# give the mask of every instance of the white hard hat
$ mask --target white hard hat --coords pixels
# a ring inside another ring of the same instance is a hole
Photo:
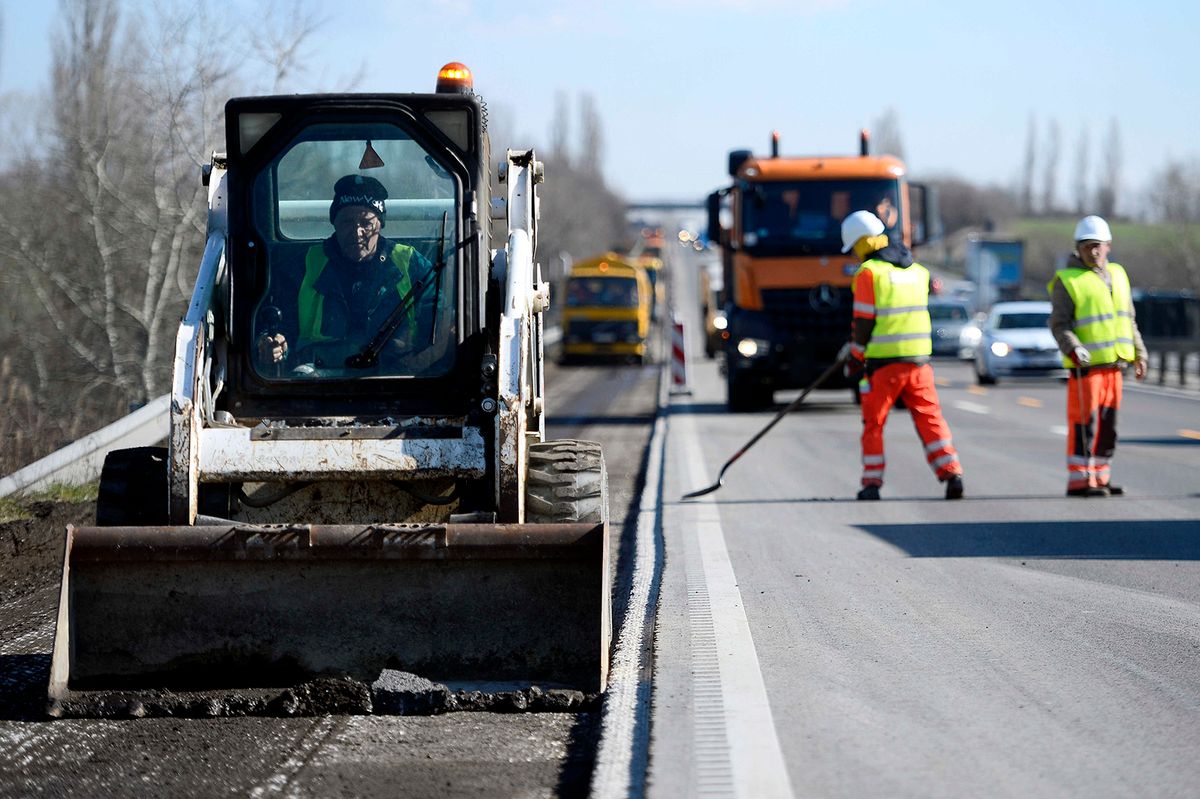
[[[1074,238],[1075,242],[1086,241],[1092,241],[1111,242],[1113,238],[1108,224],[1101,216],[1089,215],[1080,220],[1074,231]]]
[[[844,219],[841,226],[841,233],[843,245],[842,253],[849,252],[858,240],[866,236],[876,236],[884,232],[885,226],[879,218],[869,211],[860,210],[851,214]]]

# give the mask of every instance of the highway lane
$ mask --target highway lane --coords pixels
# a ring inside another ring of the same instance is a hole
[[[772,417],[770,412],[728,416],[717,363],[692,359],[689,395],[673,397],[668,421],[664,519],[666,559],[656,656],[649,795],[660,798],[709,790],[745,795],[1182,795],[1200,783],[1200,491],[1196,396],[1132,387],[1126,394],[1113,477],[1130,491],[1128,497],[1088,500],[1065,497],[1064,385],[1057,382],[1006,382],[982,390],[964,363],[937,363],[941,400],[965,466],[967,500],[947,503],[923,458],[915,433],[902,412],[892,418],[886,437],[889,465],[881,503],[855,502],[859,474],[858,411],[844,392],[815,392],[801,412],[785,419],[730,470],[723,489],[698,501],[679,502],[682,493],[712,483],[721,464]],[[722,549],[737,592],[714,595],[708,581],[720,572]],[[681,311],[690,313],[686,281],[678,281]],[[737,741],[748,736],[757,743],[738,752]],[[744,672],[757,667],[758,692]]]
[[[234,794],[248,796],[581,796],[587,793],[596,740],[599,712],[522,714],[458,713],[435,717],[367,717],[80,720],[43,721],[39,718],[48,666],[57,569],[45,566],[29,580],[38,587],[0,604],[0,797],[51,796],[201,796]],[[620,579],[627,518],[634,520],[644,467],[644,456],[655,409],[659,374],[656,367],[586,366],[559,369],[553,362],[547,364],[548,437],[597,439],[604,447],[609,473],[612,548],[615,579]]]

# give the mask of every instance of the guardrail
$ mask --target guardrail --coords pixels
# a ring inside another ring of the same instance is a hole
[[[106,454],[113,449],[154,445],[164,440],[168,434],[170,395],[162,395],[136,411],[9,475],[0,479],[0,497],[43,490],[55,485],[79,485],[98,480]]]

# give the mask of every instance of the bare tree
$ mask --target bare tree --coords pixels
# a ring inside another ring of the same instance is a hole
[[[1160,279],[1161,284],[1188,288],[1200,295],[1200,161],[1186,162],[1171,159],[1151,180],[1151,201],[1156,213],[1171,233],[1161,239],[1168,251],[1159,255],[1159,260],[1169,265],[1170,274]]]
[[[959,177],[951,176],[930,177],[927,182],[937,187],[944,227],[947,234],[966,228],[993,229],[1005,225],[1020,214],[1020,199],[1010,190],[994,186],[979,186]]]
[[[603,160],[603,125],[592,94],[585,93],[580,100],[580,150],[578,159],[580,171],[588,176],[597,177],[602,176]]]
[[[1085,215],[1090,204],[1088,190],[1089,150],[1089,140],[1088,129],[1085,124],[1081,129],[1076,151],[1075,166],[1072,185],[1074,197],[1074,208],[1076,215]]]
[[[555,109],[550,131],[549,150],[547,154],[563,165],[570,165],[572,161],[570,151],[569,139],[570,133],[569,102],[566,92],[561,90],[556,93],[555,100]]]
[[[254,52],[250,44],[212,49],[208,32],[220,27],[207,19],[208,4],[160,4],[136,25],[121,26],[117,0],[60,0],[61,28],[54,41],[51,116],[43,130],[41,150],[0,173],[0,189],[19,187],[19,192],[0,190],[0,255],[7,284],[18,283],[20,339],[16,345],[23,354],[0,380],[0,393],[23,383],[60,432],[38,437],[50,448],[93,429],[167,388],[175,332],[203,246],[206,203],[198,169],[223,136],[222,106],[234,87],[237,63],[222,55]],[[289,74],[286,56],[274,59],[273,81]],[[0,333],[0,346],[11,343]]]
[[[1033,199],[1036,159],[1036,141],[1037,135],[1036,120],[1031,113],[1029,121],[1026,146],[1020,185],[1020,194],[1022,211],[1027,215],[1033,214]]]
[[[1043,171],[1042,212],[1048,215],[1055,213],[1057,201],[1057,183],[1059,167],[1060,143],[1060,132],[1057,120],[1052,118],[1049,123]]]
[[[898,115],[894,108],[889,107],[872,123],[872,134],[875,152],[891,155],[903,160],[905,155]]]
[[[1115,215],[1121,179],[1122,158],[1118,120],[1114,116],[1111,121],[1103,147],[1103,170],[1097,192],[1097,209],[1099,214],[1106,217]]]

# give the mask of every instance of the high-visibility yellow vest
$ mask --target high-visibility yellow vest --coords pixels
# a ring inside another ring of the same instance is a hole
[[[324,296],[316,290],[316,285],[329,261],[323,246],[319,245],[309,248],[305,263],[305,274],[299,291],[297,312],[299,325],[299,340],[306,343],[327,341],[334,337],[325,335],[321,332],[324,316]],[[398,296],[403,298],[412,286],[408,268],[414,249],[406,245],[394,244],[389,260],[400,269],[400,277],[395,286]],[[409,324],[415,323],[417,303],[412,303],[407,312]]]
[[[864,263],[859,269],[869,269],[872,274],[875,294],[875,324],[865,351],[866,359],[878,359],[910,357],[932,354],[931,325],[928,309],[929,271],[917,262],[906,268],[899,268],[887,261],[873,259]]]
[[[1075,305],[1073,331],[1089,352],[1092,366],[1135,361],[1130,284],[1126,271],[1120,264],[1109,262],[1108,267],[1112,285],[1110,291],[1104,280],[1092,269],[1075,267],[1059,270],[1047,288],[1052,292],[1055,279],[1062,282]],[[1064,367],[1075,368],[1076,362],[1068,355],[1063,355]]]

